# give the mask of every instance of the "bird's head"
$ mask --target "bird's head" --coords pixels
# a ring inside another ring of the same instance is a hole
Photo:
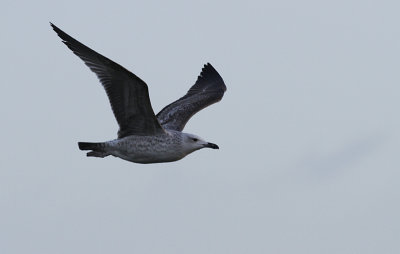
[[[219,149],[218,145],[206,141],[200,137],[193,134],[183,133],[183,137],[182,144],[184,148],[184,150],[190,153],[197,150],[204,148],[206,148]]]

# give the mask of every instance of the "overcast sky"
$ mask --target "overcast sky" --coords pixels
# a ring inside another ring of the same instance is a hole
[[[353,254],[400,253],[400,131],[399,109],[400,81],[400,21],[398,1],[243,1],[239,4],[232,1],[6,1],[2,5],[0,18],[1,40],[1,77],[0,109],[1,113],[0,208],[0,250],[1,254],[38,253],[42,254],[135,253],[207,254],[212,253]],[[49,25],[50,21],[78,40],[129,69],[147,83],[155,113],[184,94],[195,81],[204,63],[211,62],[223,78],[228,89],[222,101],[202,111],[190,120],[185,129],[219,145],[221,150],[204,149],[173,163],[140,165],[114,158],[88,158],[77,147],[77,141],[103,141],[115,138],[118,128],[104,91],[94,75],[60,40]]]

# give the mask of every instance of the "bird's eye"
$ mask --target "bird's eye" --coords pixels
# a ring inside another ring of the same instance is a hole
[[[199,140],[196,138],[192,138],[193,141],[196,142]]]

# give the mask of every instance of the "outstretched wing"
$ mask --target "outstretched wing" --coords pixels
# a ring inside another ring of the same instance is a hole
[[[157,117],[163,128],[173,130],[182,131],[188,120],[196,113],[206,107],[221,100],[226,90],[226,87],[222,78],[209,62],[203,68],[196,82],[189,90],[186,95],[163,108],[157,115]]]
[[[147,85],[141,79],[118,64],[94,51],[73,38],[54,25],[50,23],[53,29],[63,41],[77,56],[81,58],[90,69],[96,74],[106,91],[114,114],[119,126],[118,137],[120,138],[131,135],[153,135],[164,132],[154,113],[150,102]]]

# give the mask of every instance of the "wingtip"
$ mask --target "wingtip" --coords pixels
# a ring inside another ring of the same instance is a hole
[[[208,61],[205,65],[204,63],[204,68],[211,67],[213,67]]]
[[[71,50],[74,50],[70,48],[70,42],[68,41],[73,40],[75,40],[67,34],[55,25],[54,24],[50,22],[50,24],[52,28],[61,39],[64,44],[68,46]]]
[[[50,23],[49,21],[50,25],[54,31],[58,34],[59,34],[61,30],[55,25],[51,22]]]
[[[208,62],[207,63],[203,65],[202,71],[203,71],[213,66]]]
[[[208,62],[207,62],[202,69],[202,72],[200,75],[202,75],[202,73],[207,72],[209,71],[216,72],[217,72],[215,68]]]

